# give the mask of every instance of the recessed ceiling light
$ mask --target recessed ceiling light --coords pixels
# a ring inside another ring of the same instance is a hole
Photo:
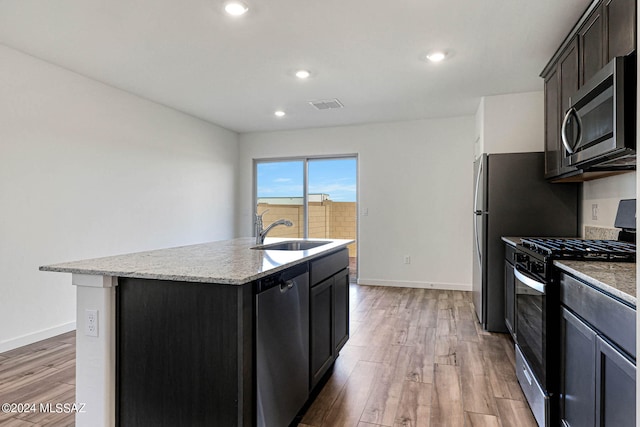
[[[281,110],[276,110],[274,114],[278,117],[282,117],[286,115],[286,113],[285,112]]]
[[[248,11],[248,7],[243,3],[239,1],[230,1],[225,4],[224,8],[227,14],[234,16],[238,16],[242,15]]]
[[[302,70],[298,70],[295,74],[297,78],[302,79],[307,79],[309,76],[310,78],[310,72],[307,70],[303,70],[303,69]]]
[[[445,52],[441,51],[433,51],[426,55],[426,59],[430,61],[431,62],[439,62],[443,61],[446,57],[447,56]]]

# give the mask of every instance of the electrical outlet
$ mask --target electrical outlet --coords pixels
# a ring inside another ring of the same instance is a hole
[[[598,204],[592,204],[592,220],[598,220]]]
[[[405,255],[404,258],[404,264],[411,264],[411,257],[409,255]]]
[[[98,310],[86,309],[85,312],[85,335],[89,336],[98,337]]]

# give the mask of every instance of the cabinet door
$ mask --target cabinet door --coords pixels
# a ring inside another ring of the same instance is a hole
[[[621,353],[601,338],[597,336],[596,393],[596,413],[597,427],[635,427],[636,407],[636,366]]]
[[[560,395],[561,415],[564,425],[574,427],[587,427],[595,425],[595,409],[594,404],[595,400],[596,356],[596,332],[566,309],[562,307],[561,328],[561,390]]]
[[[515,287],[514,266],[505,260],[505,324],[514,338],[514,341],[516,336],[515,313]]]
[[[310,293],[310,319],[311,371],[311,387],[314,387],[331,365],[334,359],[334,351],[332,311],[333,298],[333,285],[334,279],[332,277],[311,288]]]
[[[579,60],[577,39],[574,38],[573,42],[569,44],[561,57],[559,61],[559,73],[560,111],[558,131],[560,160],[560,173],[563,174],[574,170],[577,168],[565,166],[568,164],[568,154],[561,142],[560,133],[560,129],[565,115],[571,105],[571,98],[579,88]]]
[[[348,269],[345,269],[334,276],[333,292],[334,296],[334,327],[335,353],[336,357],[340,350],[345,344],[349,337],[349,276]]]
[[[545,177],[550,178],[559,175],[561,163],[560,162],[561,157],[559,133],[560,125],[559,96],[559,75],[556,67],[552,72],[545,80],[544,94],[545,100]]]
[[[603,14],[605,18],[606,38],[606,62],[608,62],[617,56],[623,56],[628,55],[634,51],[636,46],[636,0],[605,0]]]
[[[579,60],[580,78],[579,85],[581,86],[587,81],[599,70],[603,67],[605,59],[604,33],[603,6],[601,5],[593,11],[587,20],[578,31],[579,51]]]
[[[564,116],[570,105],[570,99],[579,87],[579,59],[578,40],[576,36],[562,53],[554,70],[545,78],[545,178],[553,178],[576,170],[576,168],[567,166],[567,153],[562,144],[560,130]]]

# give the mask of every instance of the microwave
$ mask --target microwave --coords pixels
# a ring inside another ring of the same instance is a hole
[[[564,117],[561,129],[561,139],[564,147],[563,166],[571,166],[586,170],[591,169],[626,169],[635,168],[636,160],[635,152],[636,144],[636,85],[635,56],[615,58],[601,69],[570,98],[570,107]]]

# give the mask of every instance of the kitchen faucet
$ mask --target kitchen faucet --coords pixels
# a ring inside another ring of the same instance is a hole
[[[263,220],[262,216],[270,209],[267,209],[260,214],[256,214],[255,226],[256,238],[256,244],[260,245],[264,243],[264,240],[268,232],[273,228],[280,225],[284,225],[288,227],[294,226],[290,220],[284,219],[280,219],[270,224],[267,228],[263,229]]]

